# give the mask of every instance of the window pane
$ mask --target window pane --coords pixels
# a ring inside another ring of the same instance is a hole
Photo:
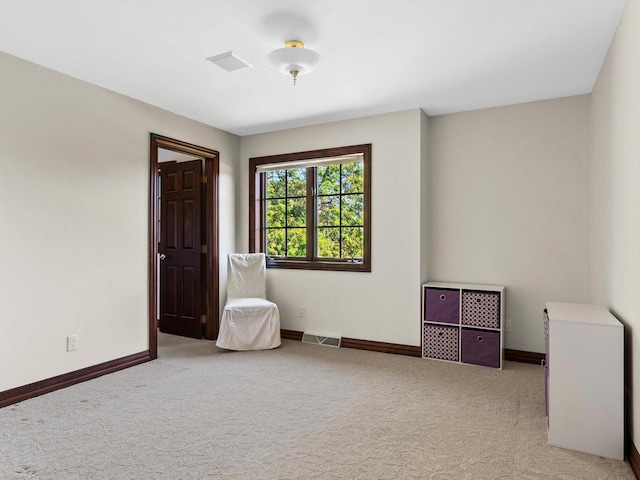
[[[336,164],[337,165],[321,166],[317,168],[318,192],[320,195],[335,194],[340,193],[340,165]]]
[[[340,226],[340,196],[320,196],[318,199],[318,226]]]
[[[363,256],[363,227],[348,227],[342,229],[342,258],[350,258],[361,259]]]
[[[281,198],[285,197],[286,177],[286,170],[280,170],[276,171],[266,172],[267,178],[267,198],[272,198],[277,197]]]
[[[285,227],[285,200],[266,200],[266,211],[267,227]]]
[[[249,231],[251,251],[263,251],[270,257],[269,268],[281,268],[340,271],[370,272],[370,244],[364,249],[364,241],[370,238],[370,220],[369,215],[371,192],[365,190],[365,183],[370,181],[371,145],[367,144],[264,157],[251,158],[249,163],[256,168],[249,179],[251,187],[249,193],[249,218],[252,219]],[[333,161],[343,163],[329,164]]]
[[[306,228],[291,228],[287,230],[287,256],[292,257],[306,257]]]
[[[352,162],[342,164],[342,193],[364,193],[364,162]]]
[[[291,169],[287,170],[287,189],[288,187],[287,195],[288,197],[297,196],[306,196],[306,168],[298,168],[296,169]]]
[[[267,242],[266,255],[269,256],[276,257],[285,256],[285,229],[267,229]]]
[[[342,195],[342,226],[360,226],[364,225],[363,211],[364,211],[364,194],[359,194],[355,195]]]
[[[297,198],[293,199],[287,199],[287,227],[304,227],[306,224],[306,198]]]
[[[340,228],[318,228],[318,258],[340,258]]]

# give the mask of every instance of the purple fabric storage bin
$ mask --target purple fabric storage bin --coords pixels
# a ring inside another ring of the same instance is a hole
[[[464,363],[484,366],[496,368],[500,368],[501,353],[499,332],[469,329],[462,329],[461,334],[461,361]]]
[[[426,288],[425,304],[424,306],[425,310],[424,315],[425,321],[442,323],[459,324],[460,300],[460,291],[456,290],[432,288]]]
[[[494,292],[462,291],[462,325],[476,326],[488,328],[500,328],[500,292]]]
[[[459,342],[458,333],[458,327],[450,327],[424,324],[423,327],[423,357],[453,361],[457,362],[459,358],[458,353]]]

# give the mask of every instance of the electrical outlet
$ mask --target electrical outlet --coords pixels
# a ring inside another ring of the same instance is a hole
[[[67,338],[67,351],[73,351],[78,349],[78,335],[69,335]]]
[[[507,318],[505,321],[505,331],[507,332],[511,332],[512,330],[512,324],[511,319]]]
[[[298,316],[300,318],[304,318],[306,313],[306,308],[305,306],[301,306],[299,307]]]

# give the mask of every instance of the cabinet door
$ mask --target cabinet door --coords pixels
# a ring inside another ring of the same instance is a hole
[[[426,288],[424,320],[428,322],[433,322],[455,324],[459,324],[460,300],[460,291],[452,289]]]
[[[472,291],[463,291],[462,296],[462,324],[465,325],[489,328],[500,328],[500,292]]]
[[[459,355],[458,351],[459,347],[459,327],[454,327],[442,326],[425,324],[423,327],[423,357],[438,359],[442,360],[459,361]]]
[[[461,332],[461,361],[465,363],[496,368],[500,368],[500,358],[501,354],[500,347],[500,333],[491,331],[471,329],[463,328]]]

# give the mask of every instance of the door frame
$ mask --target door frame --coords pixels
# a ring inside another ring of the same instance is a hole
[[[205,219],[204,226],[206,251],[205,256],[204,274],[206,279],[204,291],[205,303],[204,311],[206,315],[205,330],[205,338],[212,340],[217,338],[219,325],[219,205],[219,155],[217,151],[156,134],[150,133],[150,200],[148,260],[149,272],[149,352],[152,359],[157,358],[157,330],[158,270],[157,262],[158,256],[158,186],[159,169],[158,154],[159,148],[204,158],[206,179],[204,195]]]

